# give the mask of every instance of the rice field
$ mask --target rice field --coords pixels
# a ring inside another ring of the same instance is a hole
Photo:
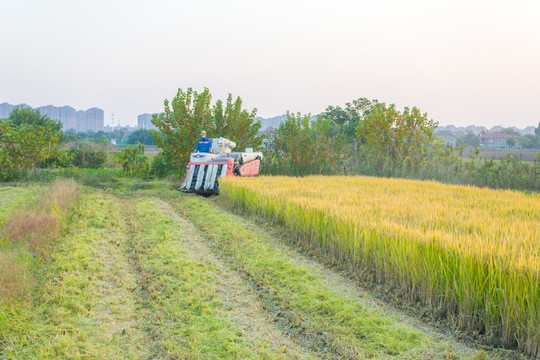
[[[461,328],[484,334],[487,341],[495,345],[514,346],[532,356],[540,355],[540,195],[463,186],[451,186],[433,182],[363,177],[338,177],[312,176],[303,178],[282,177],[228,178],[221,182],[221,194],[237,205],[290,227],[302,235],[308,244],[339,260],[349,261],[374,275],[375,279],[396,289],[410,301],[420,301],[433,312],[448,319]]]

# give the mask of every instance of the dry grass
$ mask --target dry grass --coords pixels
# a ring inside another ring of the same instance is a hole
[[[80,186],[72,180],[60,180],[53,183],[50,189],[37,204],[33,204],[25,209],[18,211],[8,223],[6,227],[6,233],[9,239],[13,242],[24,242],[31,248],[33,252],[41,252],[50,241],[57,236],[62,228],[62,219],[77,200],[80,192]]]
[[[26,263],[17,262],[16,256],[10,252],[5,254],[0,253],[0,298],[4,299],[8,301],[22,295],[30,282],[31,281],[29,272],[27,270],[28,267]]]
[[[22,242],[27,244],[33,252],[41,252],[50,239],[59,233],[61,226],[61,219],[55,214],[48,213],[42,214],[37,214],[23,210],[16,213],[12,220],[8,224],[6,233],[11,241],[15,243],[19,243]]]
[[[62,179],[54,182],[51,187],[51,191],[45,196],[44,203],[49,204],[55,206],[65,212],[69,210],[75,203],[78,199],[80,194],[80,186],[74,180],[70,179]]]
[[[29,269],[32,261],[37,255],[42,253],[47,245],[60,234],[63,227],[63,221],[68,215],[70,210],[79,198],[80,186],[72,180],[59,180],[52,184],[40,199],[16,212],[12,218],[5,224],[3,234],[9,240],[6,246],[0,249],[0,298],[8,301],[22,295],[29,287],[30,280],[32,275]],[[25,244],[22,248],[14,244]],[[21,255],[28,254],[26,259]],[[29,251],[35,256],[30,256]]]

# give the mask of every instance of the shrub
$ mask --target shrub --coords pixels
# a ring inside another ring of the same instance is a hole
[[[69,156],[71,159],[71,165],[81,168],[96,169],[100,168],[104,165],[107,160],[107,153],[104,151],[95,151],[87,150],[73,149],[69,151]]]
[[[148,160],[144,154],[144,145],[139,143],[136,148],[131,146],[124,149],[118,154],[117,160],[122,166],[124,175],[137,176],[147,176],[149,171]]]
[[[159,177],[163,177],[168,175],[171,171],[170,160],[169,158],[163,151],[155,156],[154,157],[152,161],[151,170],[151,174],[156,176]]]

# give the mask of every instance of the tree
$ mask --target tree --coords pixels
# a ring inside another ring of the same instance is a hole
[[[529,134],[522,136],[518,141],[518,142],[523,148],[538,149],[540,148],[540,137],[535,135]]]
[[[539,121],[538,126],[535,130],[535,132],[536,136],[540,137],[540,123]]]
[[[438,124],[428,118],[426,113],[422,114],[416,106],[411,109],[405,107],[403,112],[398,111],[394,104],[387,107],[385,103],[374,106],[369,114],[365,117],[364,121],[359,122],[357,129],[358,142],[365,144],[365,148],[370,154],[370,158],[374,160],[376,169],[380,175],[388,175],[388,172],[397,171],[399,176],[405,168],[415,173],[426,154],[425,146],[431,143],[433,138],[433,133]]]
[[[516,143],[516,140],[512,138],[511,138],[506,141],[506,145],[512,148],[515,147]]]
[[[272,148],[267,150],[264,171],[274,174],[300,175],[317,174],[336,174],[339,169],[339,158],[341,150],[335,141],[335,123],[327,118],[319,116],[314,121],[310,121],[312,115],[293,114],[287,111],[287,119],[281,123],[271,137]]]
[[[340,126],[341,132],[346,135],[350,142],[356,140],[355,134],[359,122],[371,111],[372,107],[378,104],[378,100],[370,100],[366,98],[360,98],[348,103],[346,103],[345,110],[338,106],[328,106],[324,112],[320,114],[322,116],[331,120]]]
[[[39,111],[28,108],[16,108],[12,112],[9,118],[5,120],[0,120],[0,180],[3,181],[13,179],[40,163],[54,156],[59,152],[58,145],[62,139],[63,135],[61,131],[62,126],[61,123],[50,119],[46,116],[42,116]]]
[[[144,154],[144,145],[139,143],[136,147],[132,146],[129,146],[118,153],[117,160],[122,166],[124,175],[139,176],[147,176],[149,169],[148,160]]]
[[[480,141],[478,137],[472,133],[467,133],[467,134],[460,138],[459,141],[460,142],[467,146],[471,147],[478,146],[480,145]]]
[[[12,111],[8,119],[14,127],[19,127],[23,125],[37,127],[35,128],[48,126],[57,131],[61,131],[63,125],[59,122],[51,119],[47,116],[42,114],[38,111],[30,108],[16,107]]]
[[[130,144],[136,144],[140,143],[144,145],[155,145],[155,141],[153,137],[149,132],[148,130],[144,129],[138,129],[131,133],[128,138],[127,143]]]
[[[229,94],[224,108],[221,100],[217,101],[212,110],[213,129],[215,129],[215,135],[230,139],[236,142],[238,149],[244,149],[248,147],[257,148],[261,146],[263,138],[257,135],[261,127],[260,121],[255,119],[257,110],[255,108],[250,112],[242,108],[242,101],[239,96],[233,103],[231,94]]]
[[[256,109],[249,112],[242,109],[242,100],[238,97],[234,103],[230,94],[224,108],[223,101],[218,101],[212,108],[211,103],[212,97],[207,87],[200,93],[189,88],[185,91],[179,88],[175,98],[171,101],[164,99],[164,112],[153,116],[152,122],[161,133],[152,130],[150,134],[154,137],[156,145],[162,148],[169,161],[168,162],[173,169],[183,169],[188,161],[202,130],[206,130],[209,137],[224,136],[237,143],[239,148],[246,147],[260,147],[263,138],[256,135],[260,127],[260,122],[255,121]]]
[[[519,132],[512,128],[505,128],[501,130],[501,132],[506,134],[515,135],[521,136],[521,134]]]

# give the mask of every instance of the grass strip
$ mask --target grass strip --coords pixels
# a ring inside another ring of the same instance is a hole
[[[127,229],[119,211],[118,203],[113,197],[93,192],[85,195],[71,220],[66,237],[52,243],[50,258],[45,258],[38,283],[43,285],[35,288],[32,302],[15,304],[0,303],[0,356],[10,359],[141,359],[147,356],[145,335],[140,326],[140,313],[134,296],[137,288],[135,277],[131,272],[126,251]]]
[[[40,195],[44,187],[39,186],[18,187],[7,187],[0,187],[0,227],[8,219],[12,216],[15,210],[29,203]]]
[[[247,328],[236,321],[238,304],[225,297],[222,291],[223,287],[232,285],[222,283],[228,279],[223,274],[227,271],[211,257],[202,254],[196,255],[187,242],[203,242],[201,233],[187,227],[185,223],[174,217],[166,207],[155,198],[140,198],[135,200],[134,211],[129,215],[132,224],[139,269],[144,283],[142,287],[146,293],[147,305],[151,312],[152,323],[147,324],[147,329],[159,343],[159,347],[153,350],[154,356],[163,358],[224,359],[279,358],[313,358],[314,356],[298,351],[292,351],[278,341],[271,341],[261,329]],[[250,289],[245,287],[237,292],[246,292]]]
[[[17,188],[4,189],[0,193],[0,201],[6,206],[0,213],[0,218],[5,219],[0,224],[0,301],[9,302],[20,301],[28,297],[37,270],[48,245],[52,239],[56,238],[65,227],[64,221],[69,218],[72,208],[79,198],[79,185],[72,181],[62,180],[54,183],[47,187]]]
[[[200,198],[190,197],[177,202],[178,208],[202,230],[206,232],[213,245],[220,250],[250,279],[262,288],[270,302],[281,308],[287,313],[290,328],[300,336],[308,336],[322,341],[322,346],[318,348],[329,357],[336,357],[336,352],[344,358],[458,358],[463,357],[447,343],[435,341],[427,335],[412,327],[401,323],[377,310],[370,307],[356,299],[333,288],[323,280],[317,272],[310,268],[298,265],[294,259],[283,253],[280,249],[264,239],[259,232],[254,232],[247,228],[238,217],[216,208]]]

